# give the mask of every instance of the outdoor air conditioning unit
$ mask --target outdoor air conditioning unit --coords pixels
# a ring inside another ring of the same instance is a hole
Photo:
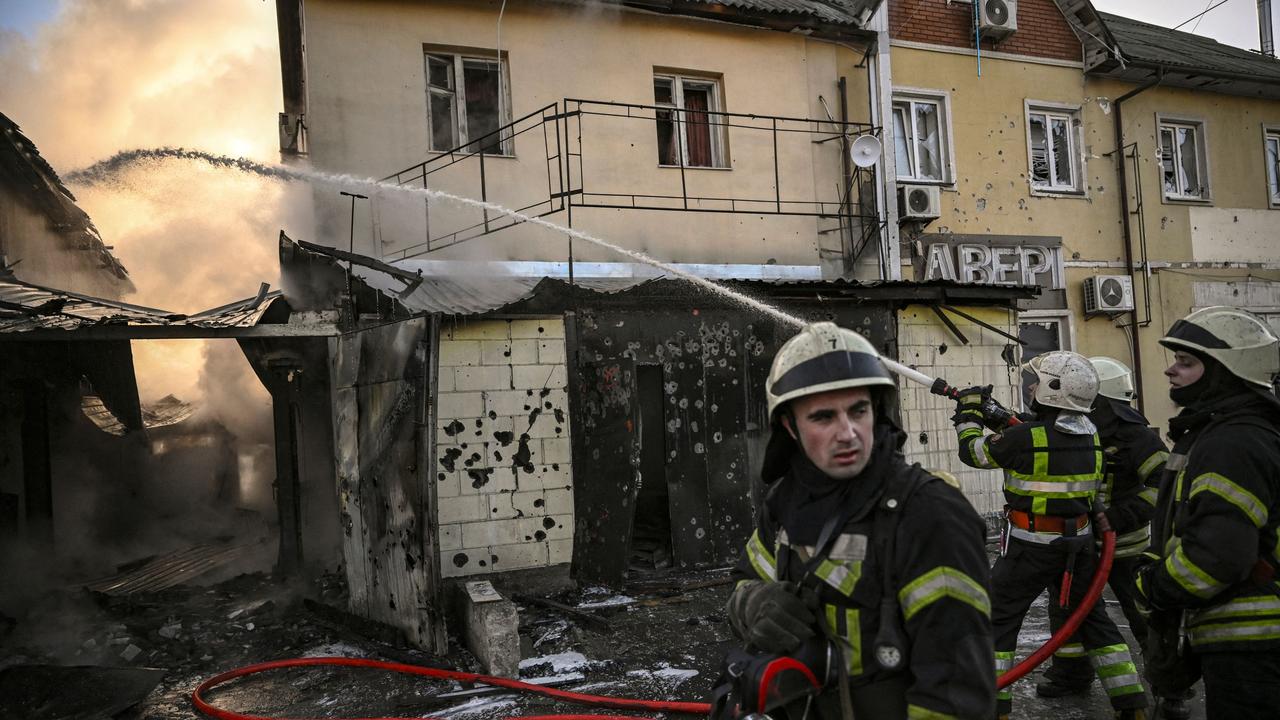
[[[916,221],[937,219],[940,214],[940,187],[928,185],[899,184],[898,191],[899,221],[915,220]]]
[[[1131,311],[1135,308],[1132,278],[1126,275],[1101,275],[1087,278],[1084,282],[1084,310],[1086,315],[1109,314]]]
[[[999,39],[1011,34],[1017,30],[1017,0],[973,0],[979,3],[979,23],[982,36]]]

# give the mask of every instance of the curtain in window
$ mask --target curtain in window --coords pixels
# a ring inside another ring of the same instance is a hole
[[[1266,138],[1266,164],[1268,176],[1269,191],[1272,202],[1280,202],[1280,137],[1273,137]]]
[[[906,106],[899,106],[895,105],[893,109],[895,155],[896,163],[896,174],[900,177],[913,177],[915,172],[912,165],[910,148],[912,141],[908,134],[908,125],[906,117],[908,111]]]
[[[1068,119],[1057,117],[1050,117],[1053,145],[1052,149],[1054,162],[1055,185],[1060,188],[1073,186],[1072,173],[1072,160],[1070,155],[1069,124]]]
[[[938,110],[934,103],[915,103],[915,136],[917,141],[918,153],[919,177],[923,179],[942,180],[942,166]]]
[[[1031,150],[1031,162],[1032,184],[1037,185],[1048,185],[1050,181],[1048,139],[1045,122],[1046,116],[1042,114],[1030,114],[1029,119],[1029,131]]]
[[[675,125],[672,109],[666,109],[674,107],[672,80],[668,78],[655,78],[654,84],[655,98],[655,105],[660,106],[655,112],[658,153],[658,161],[660,165],[676,165],[680,163],[679,156],[678,137],[675,131]]]
[[[708,91],[700,89],[694,89],[686,86],[684,90],[685,110],[683,117],[685,122],[688,153],[688,165],[696,167],[709,167],[713,165],[710,126],[708,120]]]
[[[1185,194],[1192,196],[1202,196],[1202,189],[1198,171],[1198,156],[1194,129],[1186,128],[1177,128],[1178,144],[1181,163],[1181,181]]]

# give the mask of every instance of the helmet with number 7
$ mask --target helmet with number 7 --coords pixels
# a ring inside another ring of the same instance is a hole
[[[829,322],[810,323],[784,344],[775,357],[766,384],[767,405],[770,421],[776,419],[778,408],[789,401],[799,397],[847,388],[885,386],[892,389],[896,387],[891,376],[881,361],[873,345],[863,335]]]
[[[1037,382],[1033,397],[1041,405],[1085,413],[1089,412],[1099,389],[1098,373],[1088,359],[1077,353],[1069,351],[1052,351],[1036,356],[1023,365],[1023,370],[1036,374]]]
[[[1159,340],[1160,344],[1172,350],[1185,350],[1214,359],[1233,375],[1251,384],[1270,390],[1273,378],[1280,372],[1280,339],[1261,317],[1242,309],[1224,306],[1213,306],[1196,311],[1174,323],[1164,337]]]

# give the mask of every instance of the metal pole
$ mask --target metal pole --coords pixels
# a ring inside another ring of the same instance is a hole
[[[357,199],[368,199],[368,196],[343,191],[339,191],[341,196],[347,196],[351,198],[350,224],[349,233],[349,253],[354,254],[354,213],[355,203]],[[347,281],[347,295],[350,300],[353,287],[352,280],[352,263],[348,260]]]

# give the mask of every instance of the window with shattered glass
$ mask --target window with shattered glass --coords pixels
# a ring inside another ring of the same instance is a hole
[[[1199,200],[1208,199],[1207,176],[1205,172],[1205,157],[1202,126],[1198,124],[1169,123],[1164,121],[1159,127],[1159,155],[1164,196],[1170,199]]]
[[[1280,206],[1280,130],[1276,131],[1268,131],[1265,136],[1265,155],[1264,159],[1267,174],[1269,198],[1270,205]]]
[[[1029,109],[1027,120],[1031,184],[1036,189],[1052,192],[1076,192],[1082,190],[1081,175],[1077,147],[1078,115],[1074,112],[1033,108]]]
[[[908,97],[898,97],[893,102],[893,129],[897,175],[899,180],[947,182],[950,178],[950,169],[948,165],[947,144],[945,135],[948,128],[944,105],[940,99]]]
[[[718,80],[663,74],[657,74],[654,78],[655,113],[659,166],[705,167],[728,168],[726,131],[728,118],[720,113],[724,110]]]
[[[499,63],[496,58],[471,57],[454,54],[427,52],[426,57],[428,107],[428,130],[431,151],[481,152],[498,155],[514,155],[509,128],[503,129],[511,120],[510,103],[506,100],[505,63]]]

